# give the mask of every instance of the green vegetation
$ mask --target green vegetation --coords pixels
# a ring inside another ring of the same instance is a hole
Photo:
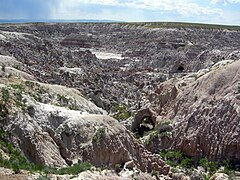
[[[21,92],[25,90],[25,88],[23,84],[11,84],[11,87],[15,90],[21,91]]]
[[[26,112],[27,107],[26,106],[26,100],[27,99],[23,98],[23,94],[29,95],[33,98],[38,102],[45,103],[50,103],[57,106],[66,107],[72,110],[78,110],[80,109],[78,105],[77,104],[76,100],[73,99],[60,94],[56,94],[50,93],[48,89],[38,83],[35,83],[31,81],[24,81],[26,82],[17,83],[13,83],[8,86],[9,87],[3,88],[2,89],[2,98],[0,102],[0,106],[2,111],[5,110],[6,103],[3,102],[5,102],[11,97],[11,103],[8,103],[10,107],[10,105],[15,105],[15,107],[20,108],[24,112]],[[4,112],[0,112],[0,118],[3,117]],[[7,90],[10,89],[11,95]]]
[[[34,82],[29,81],[25,81],[25,86],[27,86],[33,88],[35,84],[34,83]]]
[[[78,174],[83,171],[90,170],[92,166],[91,164],[87,162],[81,163],[80,162],[69,167],[66,167],[58,169],[54,167],[45,166],[39,165],[37,165],[28,161],[22,154],[7,141],[7,135],[4,131],[0,130],[0,149],[4,151],[4,153],[8,155],[10,159],[6,158],[3,158],[2,154],[0,152],[0,167],[3,167],[12,169],[15,173],[19,173],[21,169],[22,170],[26,170],[32,172],[41,172],[45,174],[57,174],[61,175],[66,174],[70,174],[74,175]],[[37,179],[48,179],[46,175],[42,176],[42,175]]]
[[[155,131],[149,131],[149,134],[147,136],[145,142],[144,140],[144,145],[149,146],[147,145],[151,145],[150,144],[153,140],[154,138],[158,138],[158,133]],[[146,136],[145,134],[144,136]]]
[[[1,90],[2,96],[2,100],[5,104],[10,98],[10,95],[8,89],[3,87]]]
[[[58,102],[59,100],[61,104],[68,104],[69,100],[69,99],[62,95],[58,94],[57,95]]]
[[[21,169],[32,171],[36,171],[44,169],[43,168],[43,167],[35,165],[32,163],[28,162],[26,158],[21,155],[20,151],[16,150],[11,144],[7,142],[6,138],[7,136],[5,135],[7,134],[2,131],[0,131],[0,149],[2,149],[9,157],[9,159],[4,159],[1,153],[0,156],[0,166],[3,167],[13,169],[14,172],[18,173],[20,170]]]
[[[220,167],[222,167],[224,168],[220,171],[223,173],[227,174],[231,177],[234,177],[234,173],[233,168],[229,160],[225,160],[220,162],[216,162],[210,161],[206,158],[203,158],[199,160],[198,165],[202,167],[208,172],[212,175],[213,174],[217,171],[218,171]]]
[[[7,116],[8,114],[8,109],[7,104],[10,98],[10,95],[8,89],[3,87],[1,90],[1,94],[2,94],[0,101],[0,121],[4,120]]]
[[[129,118],[130,116],[131,118],[131,116],[130,112],[129,112],[127,107],[124,105],[117,105],[113,106],[112,110],[114,110],[112,111],[116,113],[113,115],[113,118],[117,119],[119,121],[125,120]]]
[[[199,165],[205,169],[207,171],[211,173],[213,173],[217,171],[218,167],[218,163],[209,161],[208,160],[207,158],[203,158],[199,160]]]
[[[48,90],[41,86],[37,83],[34,83],[30,81],[25,81],[26,90],[25,90],[27,94],[31,95],[35,100],[39,102],[43,102],[42,97],[43,94],[48,94]]]
[[[96,143],[100,143],[106,136],[106,130],[103,126],[102,128],[99,128],[95,133],[92,139],[92,141]]]
[[[56,174],[60,174],[61,175],[66,174],[70,174],[75,175],[80,173],[81,172],[86,171],[91,169],[92,165],[90,163],[84,162],[86,163],[78,163],[73,165],[69,167],[58,169]]]
[[[36,179],[39,180],[51,180],[49,179],[51,178],[46,175],[41,175]]]
[[[182,153],[179,151],[170,151],[164,152],[164,151],[160,153],[161,157],[165,160],[167,164],[173,167],[177,167],[178,166],[184,168],[193,168],[199,166],[203,167],[205,170],[205,171],[209,173],[209,175],[205,175],[204,179],[209,179],[211,175],[212,175],[218,171],[229,175],[231,177],[229,178],[234,177],[234,173],[233,168],[231,164],[228,160],[225,160],[220,162],[216,162],[210,161],[206,158],[202,158],[199,160],[195,162],[190,157],[186,156]]]
[[[77,104],[76,100],[73,99],[68,97],[62,96],[64,95],[57,94],[57,99],[58,103],[54,105],[67,107],[71,110],[79,110],[79,106]]]
[[[166,152],[162,152],[159,154],[163,157],[167,164],[168,164],[173,167],[175,167],[179,166],[185,168],[190,168],[193,164],[193,163],[192,159],[188,157],[183,155],[181,152],[177,151],[170,151]]]
[[[152,177],[153,176],[157,176],[158,174],[158,172],[154,170],[151,172]]]

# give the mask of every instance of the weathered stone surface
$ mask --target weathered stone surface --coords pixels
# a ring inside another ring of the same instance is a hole
[[[222,173],[217,173],[213,175],[210,179],[211,180],[228,180],[229,178],[230,177],[226,174]]]
[[[144,108],[146,109],[142,109],[138,110],[132,122],[132,131],[136,131],[136,130],[141,128],[141,123],[145,120],[143,119],[147,119],[148,123],[152,125],[153,127],[154,128],[156,124],[156,120],[157,116],[155,112],[149,108]]]
[[[28,88],[36,86],[40,89],[45,92],[45,96],[51,99],[41,103],[33,99],[35,92],[25,91],[24,95],[26,111],[22,111],[18,109],[12,104],[14,110],[19,110],[15,113],[10,113],[5,124],[1,123],[1,128],[8,132],[14,134],[10,136],[12,142],[21,149],[24,154],[30,161],[38,164],[62,167],[63,166],[71,165],[78,162],[88,162],[97,167],[114,168],[118,165],[124,166],[125,163],[132,161],[132,169],[138,169],[143,172],[149,172],[156,171],[162,174],[167,175],[169,171],[169,167],[162,161],[159,155],[153,154],[146,150],[144,146],[139,143],[129,131],[116,120],[104,114],[105,112],[92,103],[83,98],[77,90],[56,85],[51,85],[27,81],[27,85],[31,85]],[[49,104],[52,102],[58,103],[54,99],[55,95],[61,99],[66,101],[75,100],[75,105],[81,105],[81,110],[71,110],[66,107],[61,107]],[[11,95],[14,89],[7,86]],[[22,86],[27,90],[27,86]],[[8,80],[12,81],[14,77]]]
[[[240,34],[238,30],[231,30],[211,28],[152,28],[135,25],[107,23],[89,24],[80,24],[76,23],[66,24],[54,24],[0,25],[0,56],[2,60],[0,75],[4,80],[3,84],[7,84],[8,79],[11,75],[19,77],[15,79],[38,80],[43,83],[58,84],[54,86],[43,85],[53,93],[47,94],[41,94],[42,102],[36,102],[25,93],[28,104],[27,113],[23,114],[14,109],[18,114],[10,118],[10,124],[5,124],[5,130],[15,132],[18,136],[11,141],[21,148],[30,160],[42,164],[49,164],[62,166],[79,161],[90,160],[95,166],[108,166],[113,167],[115,163],[119,164],[129,162],[128,167],[135,167],[148,172],[154,169],[163,174],[167,174],[169,169],[163,162],[159,160],[159,156],[149,152],[122,126],[115,120],[103,114],[113,113],[115,105],[125,105],[133,118],[129,118],[129,122],[123,122],[129,129],[140,129],[145,120],[153,127],[143,128],[142,136],[146,128],[160,133],[148,147],[155,154],[164,149],[180,150],[196,159],[202,156],[206,156],[212,160],[221,160],[227,158],[236,163],[240,162],[239,147],[239,62],[233,62],[240,58]],[[72,89],[66,90],[63,86],[76,88],[99,107],[82,98],[80,94]],[[172,125],[160,127],[161,123],[169,121]],[[68,96],[72,97],[71,103],[64,102],[68,100]],[[2,69],[2,64],[7,66]],[[74,109],[79,111],[68,110]]]
[[[147,28],[142,26],[134,25],[108,23],[90,24],[72,23],[60,24],[33,24],[13,26],[9,25],[0,25],[0,31],[1,38],[0,43],[0,54],[8,56],[13,56],[19,61],[26,65],[24,71],[30,73],[43,82],[59,84],[77,88],[101,107],[108,111],[112,110],[112,105],[118,103],[124,104],[128,106],[133,113],[139,109],[144,108],[155,99],[154,89],[161,82],[178,74],[182,74],[208,68],[209,66],[225,59],[230,59],[235,60],[240,58],[239,47],[239,32],[234,30],[216,29],[200,28],[202,29],[188,28]],[[117,58],[102,59],[95,56],[94,54],[109,53],[122,55],[121,59]],[[81,73],[74,74],[61,70],[65,67],[70,68],[81,68]],[[162,96],[161,103],[165,103],[170,91]],[[94,96],[94,92],[99,89],[103,90],[98,97]]]
[[[227,158],[236,163],[240,161],[239,147],[240,141],[240,132],[239,128],[240,120],[239,110],[240,104],[239,94],[240,64],[240,60],[233,63],[213,70],[194,81],[180,88],[176,98],[165,105],[161,118],[173,120],[173,128],[170,149],[177,149],[182,151],[186,154],[195,158],[199,157],[206,156],[213,160],[218,160]]]

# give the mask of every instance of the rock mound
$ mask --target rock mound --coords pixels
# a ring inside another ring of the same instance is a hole
[[[178,93],[176,98],[166,105],[164,110],[166,114],[162,114],[161,118],[168,119],[173,121],[173,128],[170,149],[175,149],[180,150],[187,155],[197,158],[204,156],[206,156],[213,160],[217,160],[228,159],[236,163],[240,163],[239,143],[240,145],[240,81],[239,83],[240,75],[240,60],[233,63],[213,70],[199,78],[195,81],[178,89]]]
[[[1,126],[6,132],[11,132],[10,138],[13,143],[18,146],[27,158],[32,162],[43,165],[56,166],[60,167],[74,164],[78,162],[88,162],[97,167],[111,168],[115,169],[116,166],[125,167],[132,169],[136,168],[144,172],[148,172],[157,171],[161,174],[168,174],[169,168],[161,159],[159,155],[153,154],[145,149],[133,136],[131,132],[129,131],[116,120],[106,115],[106,112],[82,97],[79,91],[61,86],[43,84],[31,81],[21,81],[18,79],[19,84],[8,84],[14,79],[16,83],[16,79],[11,77],[5,87],[10,94],[8,106],[13,106]],[[22,96],[21,110],[12,102],[11,98],[17,91],[21,91]],[[77,110],[71,110],[68,103],[70,103],[73,98]],[[41,92],[42,99],[36,98],[36,94]],[[65,107],[63,102],[67,103]]]

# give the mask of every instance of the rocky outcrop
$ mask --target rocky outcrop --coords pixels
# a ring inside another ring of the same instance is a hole
[[[128,180],[136,179],[143,180],[155,180],[156,178],[146,173],[144,173],[136,171],[129,171],[129,170],[121,172],[120,174],[116,174],[115,172],[107,170],[103,170],[105,171],[97,172],[98,171],[92,172],[88,171],[86,172],[80,173],[78,177],[72,179],[79,180],[77,179],[92,180],[112,180],[110,179],[119,180],[123,180],[121,179]]]
[[[37,164],[61,167],[74,164],[78,162],[89,162],[96,167],[109,168],[115,169],[117,165],[132,170],[137,169],[143,172],[149,172],[156,171],[161,174],[167,175],[169,171],[169,167],[161,159],[159,155],[153,154],[145,149],[145,147],[136,140],[130,131],[129,131],[116,120],[106,115],[106,112],[82,97],[80,92],[74,89],[56,85],[43,84],[38,82],[17,80],[13,77],[9,77],[7,84],[5,86],[10,94],[8,98],[13,100],[8,102],[8,106],[11,106],[8,116],[4,118],[4,123],[1,123],[1,128],[7,132],[11,132],[10,138],[12,143],[19,148],[30,161]],[[20,89],[23,97],[17,101],[22,104],[17,106],[15,103],[9,103],[16,101],[14,96]],[[74,111],[71,105],[73,99],[74,101]],[[41,91],[41,98],[36,98]],[[11,84],[12,81],[16,84]]]
[[[73,46],[74,47],[85,48],[100,47],[100,43],[91,36],[93,35],[80,34],[76,34],[78,35],[70,35],[66,37],[61,41],[61,45],[66,46],[71,46],[69,47]]]
[[[239,148],[240,140],[239,128],[240,118],[240,110],[239,112],[240,102],[239,96],[240,60],[233,63],[216,69],[216,68],[195,80],[190,83],[189,82],[179,88],[177,97],[171,101],[165,106],[164,111],[161,116],[161,118],[168,119],[173,122],[172,138],[167,139],[171,141],[171,145],[168,149],[175,149],[180,150],[191,157],[198,158],[205,156],[213,160],[228,159],[238,164],[240,160]]]
[[[144,172],[150,172],[155,170],[163,174],[167,174],[169,170],[165,163],[161,160],[159,155],[153,155],[145,149],[143,145],[139,144],[129,132],[115,120],[107,116],[99,115],[82,115],[75,111],[67,110],[48,105],[39,104],[41,105],[28,104],[35,109],[31,117],[27,116],[25,117],[20,115],[21,118],[12,121],[7,130],[16,134],[20,147],[26,156],[32,161],[39,164],[43,164],[61,166],[68,164],[70,165],[75,162],[82,161],[88,161],[97,167],[110,167],[114,168],[116,164],[122,165],[129,161],[133,161],[135,167]]]
[[[226,174],[222,173],[217,173],[213,175],[210,179],[211,180],[228,180],[229,178],[230,177]]]
[[[141,134],[142,134],[147,127],[144,128],[143,125],[144,127],[143,123],[148,124],[152,127],[150,128],[153,129],[155,128],[157,115],[153,110],[149,108],[144,108],[146,109],[142,109],[137,112],[132,122],[131,128],[133,132],[139,131],[137,132]]]

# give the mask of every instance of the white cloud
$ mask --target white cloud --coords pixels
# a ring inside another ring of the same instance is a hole
[[[201,6],[197,3],[193,3],[192,0],[140,0],[61,0],[60,3],[60,10],[63,11],[72,7],[74,7],[79,4],[92,4],[110,6],[115,6],[132,8],[139,9],[147,10],[164,11],[173,11],[178,13],[182,16],[192,17],[198,15],[198,16],[205,15],[220,15],[222,14],[222,10],[218,8],[206,7]],[[221,0],[211,0],[215,3],[218,1],[223,1]],[[233,1],[240,1],[240,0],[230,0]]]
[[[240,3],[240,0],[211,0],[211,2],[212,4],[223,3],[226,5],[229,3],[232,4],[236,4]]]

